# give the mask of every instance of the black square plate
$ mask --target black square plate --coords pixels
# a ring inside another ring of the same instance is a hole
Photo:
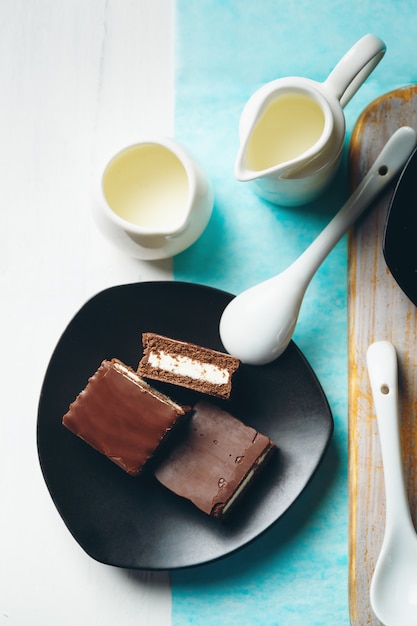
[[[71,433],[61,423],[62,416],[103,360],[117,357],[135,369],[142,355],[141,333],[148,330],[222,351],[218,328],[221,314],[233,295],[206,286],[177,282],[146,282],[110,288],[98,294],[85,304],[66,328],[52,356],[45,376],[39,403],[37,432],[39,457],[45,480],[56,507],[74,538],[91,557],[106,564],[135,569],[169,569],[193,566],[220,558],[242,547],[263,532],[287,510],[308,483],[326,450],[333,431],[333,419],[326,399],[313,371],[293,341],[278,360],[266,366],[242,366],[229,408],[232,414],[270,437],[277,444],[278,452],[226,523],[210,518],[186,501],[163,488],[152,476],[133,478]],[[180,401],[195,401],[195,397],[182,390]]]

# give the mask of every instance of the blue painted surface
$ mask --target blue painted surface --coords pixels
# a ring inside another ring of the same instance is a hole
[[[346,158],[337,178],[321,199],[300,209],[277,207],[259,199],[247,185],[234,181],[233,170],[238,144],[238,120],[247,98],[263,83],[285,75],[300,75],[323,81],[340,58],[362,35],[373,31],[387,43],[387,54],[346,108],[347,139],[360,112],[376,97],[395,88],[417,81],[417,4],[413,1],[323,0],[319,3],[272,0],[177,0],[177,54],[175,136],[191,149],[211,176],[216,194],[215,208],[209,227],[195,245],[174,259],[174,279],[202,283],[237,293],[286,267],[311,242],[347,198]],[[316,372],[329,401],[335,419],[335,432],[329,452],[310,485],[284,517],[275,526],[248,547],[223,561],[172,574],[172,626],[199,625],[344,626],[349,624],[347,578],[348,556],[347,442],[347,252],[344,238],[324,263],[308,288],[294,338]]]

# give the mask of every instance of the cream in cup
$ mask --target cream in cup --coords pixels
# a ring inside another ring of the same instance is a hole
[[[93,215],[100,230],[116,247],[134,257],[145,260],[154,260],[171,257],[186,249],[198,239],[208,224],[213,209],[213,190],[210,182],[201,168],[185,149],[168,137],[140,141],[121,150],[105,164],[96,189],[93,205]]]

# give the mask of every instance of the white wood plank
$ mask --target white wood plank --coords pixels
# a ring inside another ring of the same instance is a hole
[[[95,162],[105,150],[127,143],[146,133],[173,134],[173,0],[2,0],[0,7],[0,162],[1,184],[0,221],[0,326],[2,407],[0,417],[0,624],[19,626],[94,626],[170,624],[171,595],[168,574],[127,572],[96,563],[85,554],[69,534],[54,507],[41,476],[36,449],[36,413],[40,387],[51,352],[67,323],[88,298],[108,286],[142,280],[172,278],[171,262],[167,261],[152,264],[125,258],[101,238],[90,218],[90,193]]]

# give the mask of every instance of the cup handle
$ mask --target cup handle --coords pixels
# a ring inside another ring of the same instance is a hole
[[[356,43],[342,58],[332,71],[324,83],[324,86],[330,90],[340,102],[343,109],[362,84],[378,64],[384,55],[386,50],[386,45],[380,38],[372,34],[367,34]]]

